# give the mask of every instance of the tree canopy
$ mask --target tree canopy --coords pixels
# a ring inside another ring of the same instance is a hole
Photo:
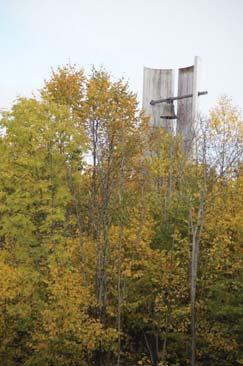
[[[242,309],[242,216],[243,180],[242,171],[242,117],[229,99],[221,98],[208,117],[199,119],[195,143],[195,154],[192,159],[184,154],[180,136],[173,136],[158,128],[151,129],[147,119],[139,109],[137,98],[124,80],[114,80],[106,71],[93,69],[90,76],[73,66],[68,65],[57,69],[45,83],[38,97],[18,99],[10,111],[1,114],[0,161],[0,360],[3,366],[129,366],[136,365],[169,366],[186,365],[233,366],[243,364]]]

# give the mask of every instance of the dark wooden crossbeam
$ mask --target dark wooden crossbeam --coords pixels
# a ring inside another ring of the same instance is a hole
[[[160,103],[165,103],[163,102],[171,103],[175,100],[179,100],[193,97],[193,94],[188,94],[186,95],[174,97],[164,98],[166,99],[151,100],[150,104],[153,105]],[[209,93],[206,91],[201,91],[203,92],[198,92],[198,96],[205,95]]]

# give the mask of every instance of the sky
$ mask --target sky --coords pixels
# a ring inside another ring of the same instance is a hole
[[[225,94],[232,98],[234,104],[243,108],[243,0],[0,0],[0,45],[1,49],[0,64],[0,109],[9,109],[18,96],[30,96],[43,86],[44,80],[49,78],[52,69],[64,64],[71,63],[83,68],[89,73],[92,65],[105,68],[116,78],[124,77],[129,83],[130,89],[136,93],[140,102],[142,98],[143,67],[166,68],[176,68],[190,66],[197,54],[201,59],[200,90],[208,90],[209,95],[200,97],[200,108],[204,114],[215,105],[217,99]]]

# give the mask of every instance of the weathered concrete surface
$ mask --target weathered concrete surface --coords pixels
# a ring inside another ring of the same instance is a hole
[[[150,105],[150,101],[159,99],[163,98],[167,98],[174,95],[174,70],[170,69],[154,69],[145,67],[144,70],[143,93],[143,108],[146,114],[146,115],[150,117],[150,123],[152,127],[159,126],[166,128],[170,132],[172,122],[159,117],[163,114],[164,107],[164,103],[160,103],[153,106]]]
[[[184,68],[179,68],[178,83],[178,96],[182,96],[188,94],[193,94],[193,98],[178,100],[177,107],[177,134],[181,134],[184,144],[185,151],[190,151],[193,147],[193,141],[195,137],[195,120],[197,117],[198,95],[198,70],[199,58],[195,56],[195,62],[192,66]]]
[[[190,151],[193,149],[194,131],[195,119],[197,118],[198,108],[198,72],[200,60],[199,57],[195,57],[194,65],[179,69],[178,78],[178,86],[177,95],[182,96],[188,94],[193,94],[192,98],[177,100],[177,111],[175,111],[177,115],[176,129],[176,133],[182,136],[183,143],[185,151]],[[164,111],[165,103],[159,103],[154,105],[150,105],[150,101],[153,100],[163,99],[174,96],[175,71],[172,69],[158,69],[148,68],[144,67],[143,94],[143,108],[146,114],[150,119],[150,123],[152,127],[159,126],[164,127],[168,132],[172,131],[174,122],[173,121],[160,118]]]

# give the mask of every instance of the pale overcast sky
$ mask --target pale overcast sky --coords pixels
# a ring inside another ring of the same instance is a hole
[[[201,89],[209,91],[209,95],[201,97],[201,108],[204,112],[213,105],[218,97],[223,94],[231,96],[235,104],[243,108],[243,0],[0,0],[0,43],[1,47],[0,90],[0,109],[9,108],[18,95],[29,96],[44,84],[42,80],[49,77],[51,69],[69,62],[76,64],[89,72],[91,65],[103,66],[116,77],[124,77],[129,81],[131,89],[138,94],[140,101],[142,93],[143,67],[168,68],[175,68],[192,65],[195,54],[202,57]]]

